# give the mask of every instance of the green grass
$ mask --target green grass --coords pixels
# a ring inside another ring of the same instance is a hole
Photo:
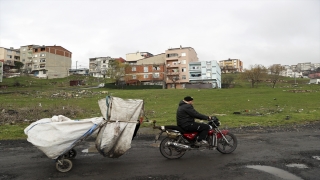
[[[320,85],[307,85],[305,79],[297,79],[298,85],[297,87],[292,86],[294,79],[284,78],[285,81],[276,85],[276,88],[271,88],[269,83],[260,83],[257,88],[250,88],[250,84],[236,79],[235,82],[235,88],[225,89],[159,89],[137,90],[127,90],[105,89],[104,88],[85,90],[75,87],[51,85],[44,80],[41,80],[42,88],[32,86],[28,87],[10,87],[5,90],[0,90],[0,92],[14,92],[6,94],[0,94],[0,109],[13,109],[19,112],[28,107],[35,110],[36,113],[25,113],[23,119],[35,120],[65,113],[67,117],[74,119],[81,119],[101,116],[100,110],[97,101],[107,96],[100,91],[108,91],[110,95],[122,98],[144,99],[146,116],[151,120],[156,120],[158,125],[175,124],[175,114],[180,100],[185,96],[189,95],[194,97],[194,108],[202,114],[215,115],[222,121],[223,127],[260,126],[279,126],[289,124],[300,124],[320,120],[320,108],[319,104],[320,94]],[[13,123],[16,125],[8,125],[8,123],[3,123],[0,127],[0,139],[5,139],[26,138],[22,131],[27,125],[22,121]],[[73,97],[50,97],[57,93],[73,94]],[[55,80],[63,84],[68,84],[69,79]],[[149,122],[145,122],[142,126],[147,127],[153,124]],[[304,92],[295,93],[293,90],[303,90]],[[35,84],[41,84],[35,78]],[[240,112],[240,114],[232,114],[235,112]],[[285,120],[288,115],[290,120]],[[92,82],[99,83],[93,79]],[[79,92],[86,91],[86,94]]]

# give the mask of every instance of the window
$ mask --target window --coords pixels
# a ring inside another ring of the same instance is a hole
[[[145,79],[149,77],[149,75],[148,74],[144,74],[144,77]]]
[[[148,67],[146,67],[148,66],[144,67],[144,72],[148,72]]]
[[[136,79],[136,75],[132,75],[132,79]]]
[[[186,79],[186,75],[182,75],[182,79]]]
[[[106,68],[106,65],[102,65],[103,68]]]
[[[171,84],[171,88],[175,88],[175,84]]]
[[[195,70],[201,68],[198,66],[192,66],[191,69]]]
[[[167,58],[173,57],[177,57],[179,55],[177,53],[173,53],[171,54],[167,54]]]
[[[42,59],[41,57],[40,62],[46,62],[46,61],[43,57]]]
[[[154,73],[153,76],[153,78],[159,78],[159,73]]]
[[[37,67],[37,65],[34,65],[35,70]]]
[[[45,51],[45,48],[43,47],[39,50],[41,51]]]
[[[136,71],[136,67],[132,67],[132,71]]]
[[[34,49],[34,52],[38,52],[38,49]]]
[[[181,63],[182,64],[186,64],[186,60],[182,60]]]
[[[186,56],[186,53],[181,53],[181,56]]]
[[[46,70],[43,70],[43,74],[46,74]]]
[[[182,72],[186,72],[186,68],[184,66],[181,71]]]
[[[24,60],[26,59],[22,59],[22,62],[26,61]]]
[[[41,68],[45,68],[45,64],[41,64],[40,67]]]
[[[40,57],[45,57],[45,55],[46,54],[42,53],[41,52]]]
[[[159,66],[155,66],[154,65],[153,70],[159,71],[160,69],[160,67]]]
[[[38,57],[38,54],[35,54],[34,57]]]
[[[181,87],[184,88],[185,88],[185,84],[181,84]]]

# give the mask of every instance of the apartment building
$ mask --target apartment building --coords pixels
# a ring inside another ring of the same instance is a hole
[[[165,55],[163,52],[162,54],[156,55],[142,59],[135,61],[135,63],[132,63],[132,61],[126,62],[130,65],[126,68],[125,73],[125,78],[126,84],[131,85],[160,85],[165,86]]]
[[[112,58],[109,56],[105,57],[101,57],[89,58],[89,74],[94,77],[109,78],[111,78],[107,76],[108,69],[112,68],[111,65],[112,64],[111,62],[116,60],[122,62],[120,63],[125,63],[125,60],[122,58],[121,57],[117,58]]]
[[[304,63],[298,63],[296,67],[296,70],[299,72],[307,71],[311,70],[311,62],[308,62]]]
[[[212,60],[214,61],[208,61],[190,62],[189,65],[189,81],[190,83],[185,84],[185,88],[189,89],[190,88],[221,88],[221,70],[219,65],[216,61]]]
[[[166,75],[167,75],[166,80],[166,86],[168,89],[175,88],[180,89],[185,88],[185,84],[189,83],[189,63],[194,62],[199,62],[196,51],[193,48],[189,47],[184,47],[180,46],[180,48],[169,48],[169,49],[165,51],[165,55]]]
[[[24,64],[23,68],[25,72],[30,73],[37,77],[42,78],[46,78],[50,79],[57,78],[63,78],[69,76],[69,70],[71,67],[72,62],[71,57],[72,59],[72,53],[68,50],[60,46],[48,46],[42,45],[44,46],[34,45],[20,46],[20,61]]]
[[[153,56],[154,55],[148,52],[141,52],[137,51],[136,53],[130,53],[126,54],[126,60],[129,64],[133,64],[137,62],[136,61],[141,59],[148,58]]]
[[[221,69],[221,72],[224,73],[230,73],[243,72],[243,62],[239,59],[230,59],[230,58],[227,60],[223,60],[219,61],[219,65]]]
[[[3,62],[2,70],[5,72],[17,72],[17,70],[13,68],[15,68],[15,61],[20,61],[20,53],[19,49],[14,49],[13,47],[9,48],[6,48],[0,47],[0,61]]]

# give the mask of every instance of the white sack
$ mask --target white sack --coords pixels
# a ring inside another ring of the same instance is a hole
[[[54,116],[51,118],[45,118],[32,123],[24,129],[25,134],[28,136],[27,140],[38,148],[46,154],[50,158],[55,159],[67,151],[74,147],[76,141],[82,138],[89,133],[90,129],[95,129],[103,123],[103,117],[98,117],[86,119],[76,120],[72,120],[64,116],[60,115],[58,116]]]
[[[125,100],[120,98],[108,96],[106,99],[102,99],[98,101],[99,106],[102,114],[108,121],[100,131],[96,140],[96,147],[102,155],[114,158],[120,157],[122,155],[129,149],[131,148],[131,142],[137,122],[143,111],[143,100],[139,99],[129,99]]]

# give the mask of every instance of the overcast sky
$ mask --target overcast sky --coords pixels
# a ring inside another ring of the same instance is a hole
[[[0,46],[7,48],[12,47],[17,48],[21,46],[33,44],[50,46],[55,45],[61,46],[72,52],[73,69],[77,61],[78,68],[89,66],[89,58],[110,56],[114,58],[121,57],[125,59],[127,53],[142,52],[149,52],[155,55],[162,53],[169,48],[177,48],[181,45],[185,47],[193,47],[197,53],[200,61],[235,59],[243,61],[245,68],[255,64],[269,66],[273,64],[292,65],[303,62],[320,63],[320,0],[173,0],[57,0],[0,0]]]

